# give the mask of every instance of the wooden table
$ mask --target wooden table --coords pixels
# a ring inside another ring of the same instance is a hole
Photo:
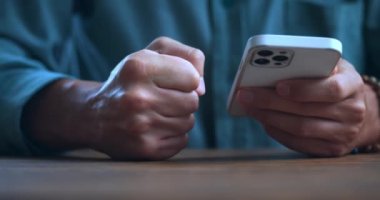
[[[186,150],[168,161],[156,162],[115,162],[98,153],[92,152],[79,152],[63,158],[0,158],[0,199],[156,199],[281,199],[380,199],[380,154],[369,154],[351,155],[340,158],[312,158],[289,151],[273,151],[269,150],[257,151],[209,150]]]

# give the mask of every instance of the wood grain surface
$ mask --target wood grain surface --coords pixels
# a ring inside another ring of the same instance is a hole
[[[290,151],[266,150],[185,150],[170,160],[157,162],[122,162],[112,161],[102,154],[91,151],[72,152],[64,157],[54,158],[28,158],[0,157],[0,199],[166,199],[289,199],[380,199],[380,154],[365,154],[351,155],[339,158],[313,158]]]

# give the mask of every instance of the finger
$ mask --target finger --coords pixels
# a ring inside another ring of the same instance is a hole
[[[149,49],[158,52],[158,53],[180,57],[190,62],[196,68],[200,75],[201,76],[203,76],[204,66],[205,57],[202,51],[198,49],[189,46],[167,37],[159,37],[150,44],[148,45],[147,49]]]
[[[177,136],[169,137],[168,137],[161,139],[161,144],[160,149],[164,150],[165,149],[178,149],[178,150],[182,149],[186,147],[188,142],[188,133]]]
[[[168,159],[169,158],[177,154],[178,153],[187,146],[188,141],[188,137],[186,133],[185,135],[178,136],[176,137],[172,137],[160,140],[160,145],[158,150],[158,154],[159,154],[156,160]]]
[[[171,90],[167,90],[159,88],[155,91],[154,99],[152,103],[153,106],[153,110],[164,116],[169,117],[187,116],[193,113],[198,109],[199,103],[199,97],[195,91],[187,93]]]
[[[286,98],[301,102],[335,102],[340,101],[352,95],[359,89],[362,84],[362,80],[351,64],[346,61],[341,59],[337,66],[337,72],[326,78],[316,79],[300,79],[280,81],[276,86],[276,90],[279,95]]]
[[[159,139],[155,133],[149,133],[151,134],[146,134],[137,140],[139,141],[143,141],[142,144],[137,144],[133,143],[128,146],[134,146],[137,150],[131,155],[138,155],[136,156],[128,159],[141,160],[162,160],[167,159],[175,155],[181,150],[186,147],[188,140],[187,134],[183,134],[183,135],[166,138]]]
[[[305,117],[289,114],[264,110],[254,110],[250,112],[250,115],[258,120],[264,124],[271,126],[300,138],[318,139],[322,139],[326,141],[335,142],[345,142],[347,138],[346,138],[344,134],[346,130],[341,123],[333,121],[321,119],[319,118]]]
[[[134,136],[139,137],[142,135],[154,135],[155,137],[162,138],[177,136],[182,135],[188,132],[193,128],[195,121],[194,114],[178,117],[166,117],[159,114],[153,111],[148,111],[143,113],[137,114],[124,121],[114,121],[110,120],[106,125],[107,132],[117,132],[122,134],[126,133],[131,136],[136,135]]]
[[[152,125],[153,134],[159,134],[162,139],[166,138],[175,137],[183,135],[187,133],[193,128],[195,121],[195,119],[194,114],[189,114],[191,115],[179,117],[169,117],[159,116],[159,119],[155,121]]]
[[[161,54],[171,55],[174,56],[182,58],[190,62],[195,68],[198,72],[201,78],[200,84],[197,90],[200,95],[203,95],[205,92],[205,86],[203,78],[204,74],[204,66],[205,58],[204,53],[200,50],[181,43],[175,40],[171,39],[167,37],[159,37],[150,44],[148,45],[147,49],[149,49],[157,52]]]
[[[364,106],[362,101],[360,101],[356,98],[349,98],[341,102],[337,103],[331,103],[325,102],[321,103],[311,102],[297,102],[292,100],[286,99],[278,95],[273,89],[261,88],[243,88],[238,91],[238,99],[241,104],[248,110],[260,109],[276,111],[308,117],[315,117],[333,120],[343,122],[350,121],[354,120],[358,113]]]
[[[109,109],[102,109],[102,112],[97,112],[98,117],[114,119],[128,118],[128,115],[135,113],[143,113],[147,111],[154,111],[166,117],[172,117],[185,116],[193,113],[197,111],[199,106],[199,97],[195,91],[185,92],[174,90],[163,89],[158,87],[148,87],[139,85],[137,86],[132,86],[126,91],[122,91],[122,94],[118,94],[114,93],[114,98],[109,98],[103,106],[105,106]]]
[[[293,150],[304,153],[316,156],[329,157],[334,157],[341,156],[350,152],[350,148],[318,139],[314,139],[298,137],[276,128],[271,126],[266,126],[265,128],[268,134],[269,135],[276,140],[287,147]]]
[[[167,55],[163,55],[153,51],[147,50],[143,50],[132,54],[125,59],[124,66],[121,73],[121,77],[125,77],[123,81],[133,81],[137,82],[146,81],[151,81],[157,86],[161,88],[177,90],[185,92],[190,92],[196,89],[199,85],[200,77],[198,73],[194,68],[191,63],[184,59],[178,57]]]

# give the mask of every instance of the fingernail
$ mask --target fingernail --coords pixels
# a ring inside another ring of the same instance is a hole
[[[206,93],[206,89],[204,79],[202,76],[200,79],[200,83],[197,89],[196,90],[199,96],[201,96],[205,94]]]
[[[290,88],[288,84],[282,83],[280,83],[278,84],[276,89],[278,94],[281,96],[288,96],[290,93]]]
[[[238,97],[239,101],[244,102],[250,102],[252,101],[254,96],[253,93],[246,90],[239,90],[238,95]]]

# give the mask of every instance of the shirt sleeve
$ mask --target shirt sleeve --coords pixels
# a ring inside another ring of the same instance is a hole
[[[69,78],[66,58],[72,51],[70,43],[70,24],[71,2],[67,1],[50,1],[36,0],[32,1],[12,0],[0,0],[0,112],[0,155],[29,155],[34,152],[38,152],[37,148],[26,139],[26,135],[21,131],[21,120],[23,109],[29,99],[41,89],[53,81],[63,78]]]

